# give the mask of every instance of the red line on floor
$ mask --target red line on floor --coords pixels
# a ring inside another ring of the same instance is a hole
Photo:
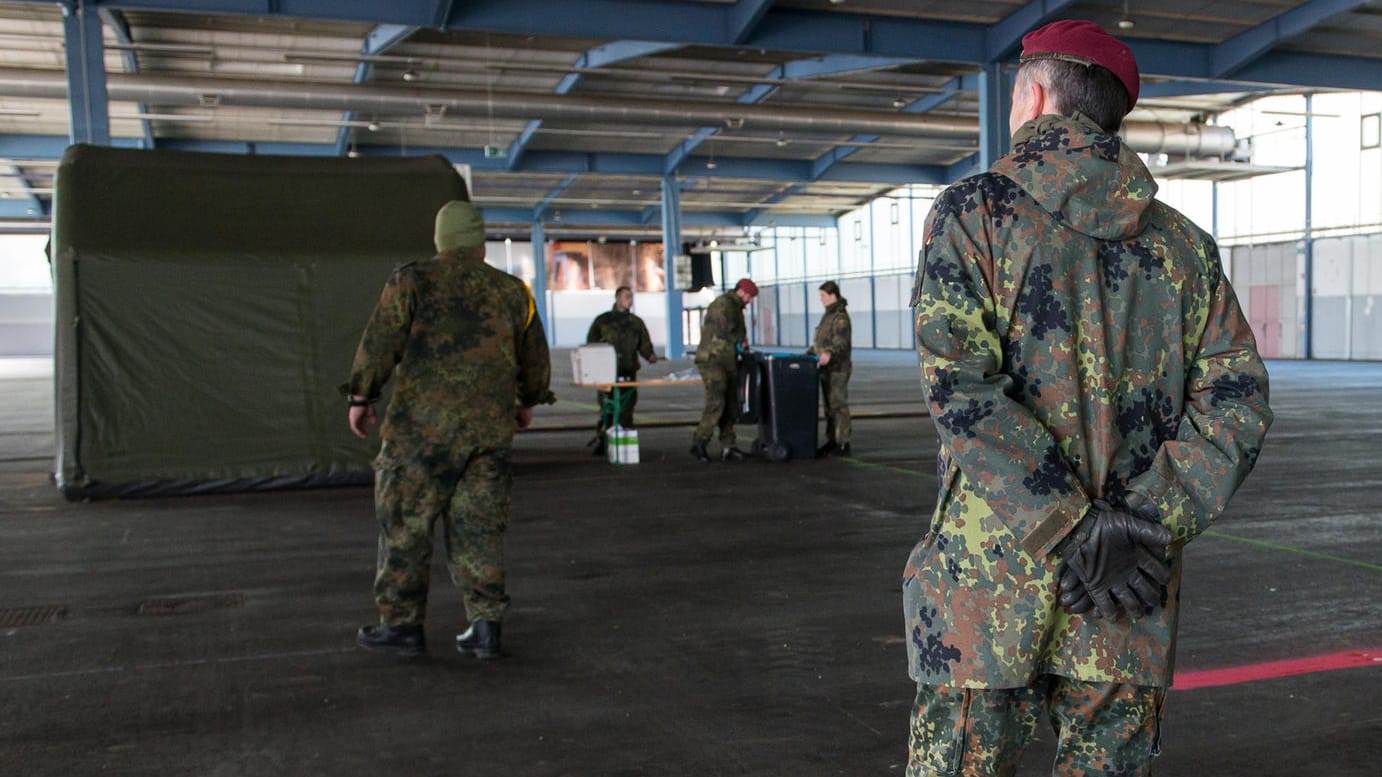
[[[1236,684],[1260,680],[1373,665],[1382,667],[1382,650],[1364,650],[1262,663],[1222,669],[1180,673],[1174,678],[1173,689],[1179,691]]]

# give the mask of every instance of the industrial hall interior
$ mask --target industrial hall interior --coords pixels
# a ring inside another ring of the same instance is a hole
[[[462,775],[516,777],[873,776],[1374,777],[1382,760],[1382,229],[1382,0],[0,0],[0,506],[0,775]]]

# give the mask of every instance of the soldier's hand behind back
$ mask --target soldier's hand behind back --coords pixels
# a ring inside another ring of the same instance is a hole
[[[1169,566],[1163,559],[1167,545],[1173,540],[1173,535],[1165,526],[1097,499],[1065,544],[1059,582],[1061,606],[1073,613],[1083,613],[1093,609],[1095,617],[1115,619],[1119,603],[1133,616],[1140,614],[1144,609],[1160,605],[1163,588],[1170,577]]]
[[[515,419],[518,430],[526,430],[530,426],[533,412],[533,408],[529,406],[517,405],[515,409]]]
[[[374,404],[359,406],[350,406],[348,416],[348,427],[358,437],[365,440],[368,436],[368,427],[377,423]]]

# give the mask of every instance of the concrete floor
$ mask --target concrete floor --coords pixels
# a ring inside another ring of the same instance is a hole
[[[62,607],[66,615],[43,624],[0,627],[0,775],[345,775],[384,774],[608,777],[738,775],[900,775],[913,688],[906,677],[899,586],[901,566],[934,503],[934,434],[920,410],[914,356],[904,353],[859,354],[852,391],[856,412],[855,459],[699,466],[685,451],[701,397],[696,387],[646,391],[640,403],[642,464],[616,469],[583,449],[594,407],[590,392],[557,386],[562,404],[538,411],[540,428],[516,441],[517,492],[508,545],[513,606],[504,636],[509,659],[480,665],[450,651],[463,608],[438,565],[428,623],[431,657],[406,663],[355,649],[353,631],[372,618],[373,523],[370,490],[363,488],[68,504],[47,483],[52,444],[49,369],[43,362],[0,362],[0,609]],[[1186,673],[1328,654],[1382,654],[1382,364],[1272,363],[1276,423],[1258,467],[1222,521],[1188,550],[1179,669]],[[1171,693],[1157,775],[1222,777],[1375,776],[1382,761],[1382,660],[1369,665]],[[1052,739],[1046,733],[1024,761],[1023,777],[1046,774]],[[648,378],[690,366],[684,362],[650,367]]]

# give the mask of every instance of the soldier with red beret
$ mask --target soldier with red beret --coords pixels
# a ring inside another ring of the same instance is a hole
[[[735,425],[739,415],[735,393],[737,386],[737,353],[748,346],[744,309],[758,294],[758,288],[750,278],[741,278],[732,290],[715,299],[707,308],[701,324],[701,338],[696,352],[695,363],[702,378],[705,394],[705,404],[701,419],[694,433],[691,454],[704,464],[711,461],[707,448],[711,436],[718,430],[722,461],[739,461],[747,455],[736,447]]]
[[[908,775],[1012,775],[1044,712],[1056,730],[1055,776],[1147,775],[1158,748],[1161,714],[1173,671],[1183,547],[1215,521],[1252,468],[1272,419],[1265,368],[1210,236],[1154,197],[1157,187],[1142,161],[1115,133],[1138,97],[1138,70],[1130,49],[1089,21],[1059,21],[1027,34],[1013,92],[1013,150],[984,173],[954,183],[938,197],[929,216],[912,299],[923,385],[940,444],[938,504],[903,573],[910,673],[919,685],[911,728]]]

